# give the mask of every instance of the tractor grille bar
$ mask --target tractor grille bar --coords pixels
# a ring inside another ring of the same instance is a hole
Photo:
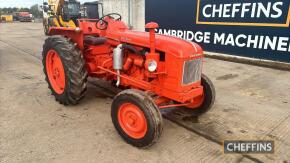
[[[187,85],[201,80],[201,76],[202,62],[202,58],[193,60],[187,61],[185,61],[183,68],[183,77],[182,81],[183,85]]]

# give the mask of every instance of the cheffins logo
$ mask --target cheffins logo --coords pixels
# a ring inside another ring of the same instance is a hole
[[[236,153],[243,154],[274,154],[274,150],[275,146],[274,145],[274,141],[270,140],[225,140],[223,144],[224,152],[226,154],[238,154]]]
[[[289,27],[290,19],[290,11],[289,0],[280,0],[276,1],[268,0],[258,2],[254,2],[251,0],[238,0],[234,1],[214,0],[197,0],[197,9],[196,24],[217,25],[247,26],[257,26],[280,27]]]

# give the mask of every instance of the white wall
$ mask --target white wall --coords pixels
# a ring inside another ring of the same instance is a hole
[[[104,6],[104,13],[106,14],[115,12],[121,14],[123,18],[123,22],[124,20],[128,25],[128,10],[129,12],[128,6],[128,2],[132,3],[131,4],[131,23],[133,27],[133,29],[144,31],[145,21],[145,0],[100,0],[100,2],[102,2]]]

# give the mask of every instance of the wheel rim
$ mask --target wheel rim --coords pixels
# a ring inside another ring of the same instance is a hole
[[[65,77],[64,68],[61,60],[58,54],[55,50],[49,50],[46,56],[46,68],[48,77],[51,85],[53,89],[57,94],[61,94],[64,92],[65,84]]]
[[[138,139],[143,138],[145,135],[147,131],[147,122],[143,112],[139,109],[139,107],[133,104],[129,103],[125,103],[120,106],[118,113],[118,121],[121,127],[126,134],[133,138]]]

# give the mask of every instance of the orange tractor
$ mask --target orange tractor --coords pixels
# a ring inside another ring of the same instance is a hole
[[[191,110],[197,116],[206,112],[213,106],[215,99],[215,90],[211,81],[202,72],[203,59],[204,57],[202,48],[197,44],[173,37],[155,34],[155,29],[158,28],[158,24],[153,22],[146,24],[146,29],[150,32],[144,32],[132,31],[121,21],[122,17],[119,14],[113,13],[96,20],[90,19],[78,19],[79,27],[75,28],[65,27],[51,27],[49,31],[50,37],[47,38],[43,47],[43,58],[44,72],[50,89],[58,102],[65,105],[72,105],[76,104],[84,97],[86,90],[88,76],[114,82],[116,86],[124,89],[114,99],[111,108],[111,113],[112,121],[116,129],[123,139],[130,144],[137,147],[148,147],[156,142],[162,132],[162,116],[159,110],[175,107]]]

